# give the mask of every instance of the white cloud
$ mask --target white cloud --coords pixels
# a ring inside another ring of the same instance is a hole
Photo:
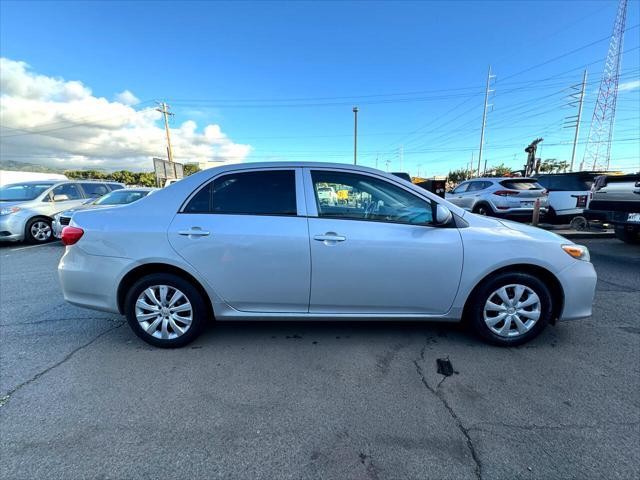
[[[640,88],[640,80],[635,80],[631,81],[620,83],[618,89],[619,91],[623,91],[634,90]]]
[[[124,90],[124,91],[119,93],[115,95],[115,100],[126,105],[135,105],[141,102],[133,93],[128,90]]]
[[[94,96],[89,88],[79,81],[69,81],[37,74],[25,63],[0,57],[0,158],[5,159],[57,165],[66,168],[90,167],[94,168],[148,170],[152,168],[152,156],[166,158],[166,137],[160,114],[152,105],[136,110],[131,106],[139,101],[132,92],[126,90],[116,95],[114,101]],[[251,145],[233,143],[218,125],[210,124],[200,131],[194,121],[188,120],[170,129],[175,160],[184,163],[192,162],[217,164],[243,161],[251,151]]]

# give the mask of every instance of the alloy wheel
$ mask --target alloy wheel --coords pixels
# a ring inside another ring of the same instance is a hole
[[[498,336],[511,338],[523,335],[530,331],[537,322],[541,314],[541,304],[539,296],[529,287],[521,284],[511,284],[500,287],[489,296],[484,307],[483,314],[484,320],[488,328]]]
[[[43,242],[47,240],[51,237],[52,230],[50,225],[44,221],[37,221],[32,224],[30,228],[30,232],[33,238],[40,242]]]
[[[140,327],[148,334],[158,339],[169,340],[180,337],[188,331],[193,321],[193,308],[187,296],[181,291],[174,287],[166,285],[153,285],[142,291],[138,297],[135,306],[135,314]]]

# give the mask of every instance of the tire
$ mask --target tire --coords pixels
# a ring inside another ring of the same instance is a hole
[[[507,347],[521,345],[531,340],[540,334],[552,318],[554,305],[552,295],[544,282],[534,275],[526,273],[505,272],[494,275],[483,281],[474,291],[466,309],[467,318],[476,334],[485,341],[494,345]],[[509,300],[517,296],[518,291],[515,286],[522,287],[523,291],[519,303],[526,304],[537,299],[537,304],[526,305],[518,309],[514,306],[504,302],[497,292],[504,287]],[[489,310],[485,312],[485,307],[490,299],[495,306],[504,308],[494,310],[494,306]],[[504,313],[504,320],[499,321],[491,328],[489,323],[494,323],[496,318]],[[518,321],[524,326],[521,330]],[[540,313],[535,319],[536,311]]]
[[[614,227],[614,231],[617,238],[622,241],[629,244],[640,244],[640,230],[636,229],[628,229],[623,225],[617,225]]]
[[[473,213],[474,213],[485,216],[492,216],[492,209],[486,204],[482,203],[477,205],[473,208]]]
[[[134,283],[127,293],[124,305],[125,313],[128,323],[136,335],[149,344],[162,348],[176,348],[184,346],[196,339],[202,332],[208,320],[208,309],[202,294],[193,284],[179,276],[171,274],[158,273],[145,276]],[[177,291],[183,295],[176,300],[173,298]],[[138,302],[141,298],[147,306],[141,307]],[[152,291],[155,301],[146,293]],[[162,301],[162,292],[165,287],[164,296],[166,301]],[[170,305],[175,302],[174,307]]]
[[[25,239],[28,243],[35,244],[43,244],[51,241],[53,237],[52,224],[51,219],[44,217],[35,217],[28,221],[25,228]]]

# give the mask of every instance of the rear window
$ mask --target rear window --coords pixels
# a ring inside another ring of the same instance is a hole
[[[513,190],[540,190],[544,188],[541,185],[534,181],[530,180],[504,180],[499,183],[504,187]]]
[[[593,183],[593,178],[589,177],[582,177],[575,175],[559,175],[557,176],[545,176],[539,178],[539,183],[544,187],[551,191],[586,191],[590,190]]]
[[[292,169],[281,171],[268,171],[237,173],[221,176],[198,192],[184,209],[185,213],[245,214],[254,215],[297,215],[295,184],[295,173]]]

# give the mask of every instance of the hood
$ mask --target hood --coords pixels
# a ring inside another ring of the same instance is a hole
[[[15,206],[20,206],[20,205],[25,203],[29,201],[0,201],[0,208],[5,208]]]
[[[549,231],[540,228],[525,224],[508,220],[501,219],[496,221],[508,228],[525,234],[531,237],[541,238],[545,238],[548,240],[555,240],[564,243],[574,243],[564,237]]]

